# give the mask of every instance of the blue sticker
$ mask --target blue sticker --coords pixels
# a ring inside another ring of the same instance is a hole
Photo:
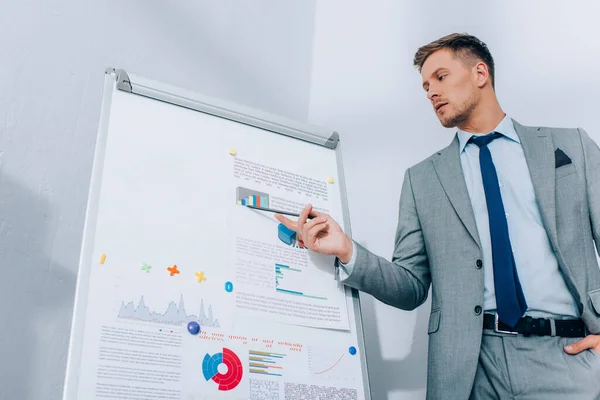
[[[233,286],[232,282],[229,281],[225,283],[225,290],[228,292],[232,292],[233,290]]]
[[[200,332],[200,328],[199,324],[195,321],[192,321],[188,323],[187,328],[190,334],[196,335],[197,334]]]
[[[352,345],[349,349],[349,353],[352,355],[355,355],[357,352],[356,348],[353,346]]]
[[[284,243],[288,245],[292,245],[294,242],[296,238],[296,232],[286,227],[284,224],[280,223],[278,226],[278,236],[280,240]]]

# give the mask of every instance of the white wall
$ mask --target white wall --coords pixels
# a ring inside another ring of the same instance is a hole
[[[372,251],[389,259],[392,253],[400,189],[405,169],[450,143],[454,132],[440,126],[421,88],[421,77],[411,64],[418,47],[453,31],[473,33],[488,44],[496,61],[497,92],[505,111],[523,124],[572,127],[581,126],[600,143],[600,121],[597,117],[600,65],[600,49],[596,29],[600,6],[597,2],[527,1],[482,2],[478,1],[409,1],[381,0],[366,2],[339,0],[317,0],[310,112],[310,121],[339,131],[341,135],[353,235]],[[429,301],[414,312],[405,312],[384,305],[363,294],[362,299],[371,385],[374,399],[421,399],[425,396],[427,339],[426,328],[430,306]]]
[[[305,121],[308,114],[315,2],[302,0],[282,2],[272,0],[258,2],[249,0],[152,2],[144,1],[98,1],[33,0],[29,1],[2,1],[0,8],[0,209],[0,382],[0,399],[57,399],[61,396],[82,230],[101,100],[105,67],[123,68],[140,75]]]
[[[440,127],[420,87],[420,76],[412,67],[412,57],[417,47],[452,31],[469,31],[488,43],[496,59],[499,97],[507,112],[525,124],[581,126],[600,142],[600,125],[595,114],[600,84],[597,78],[600,49],[594,29],[600,10],[595,3],[552,1],[454,2],[374,0],[369,2],[326,0],[316,1],[189,0],[176,2],[31,0],[2,2],[0,16],[0,223],[0,323],[0,399],[56,399],[61,393],[83,220],[99,112],[104,67],[123,68],[145,76],[291,117],[316,123],[338,130],[342,137],[354,236],[376,253],[391,256],[401,179],[405,169],[448,143],[453,133]],[[425,332],[429,303],[410,314],[362,297],[369,363],[374,399],[424,398],[427,336]]]

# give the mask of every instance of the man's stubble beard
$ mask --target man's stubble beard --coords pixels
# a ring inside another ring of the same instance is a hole
[[[440,119],[441,124],[446,128],[453,128],[458,126],[462,124],[469,119],[470,116],[477,105],[476,99],[471,95],[462,105],[461,109],[453,116],[447,120]]]

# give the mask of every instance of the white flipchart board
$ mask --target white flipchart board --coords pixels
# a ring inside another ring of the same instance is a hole
[[[294,399],[299,398],[370,399],[358,293],[336,282],[333,259],[310,252],[290,232],[286,232],[265,207],[297,212],[307,202],[328,213],[350,234],[338,133],[229,103],[113,69],[106,70],[103,100],[82,245],[63,399]]]

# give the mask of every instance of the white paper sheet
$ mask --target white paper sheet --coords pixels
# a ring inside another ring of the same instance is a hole
[[[276,220],[272,212],[246,207],[248,205],[263,208],[299,213],[306,204],[311,203],[317,211],[329,213],[330,207],[327,182],[236,157],[233,161],[233,176],[232,183],[236,189],[236,197],[232,201],[227,221],[229,263],[235,277],[236,311],[248,316],[293,324],[324,328],[348,330],[349,326],[344,287],[334,279],[334,258],[309,251],[301,242]]]

